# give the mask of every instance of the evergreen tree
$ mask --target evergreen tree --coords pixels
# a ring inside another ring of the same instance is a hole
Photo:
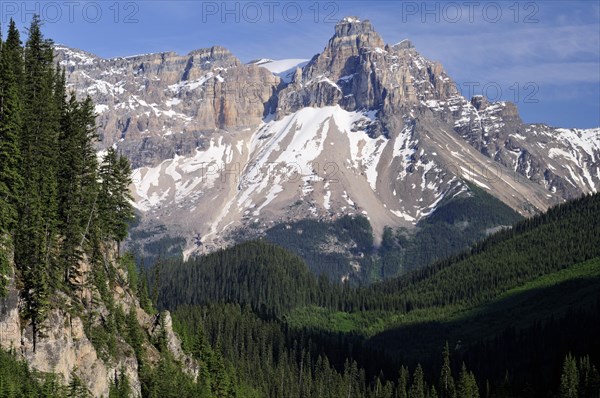
[[[101,184],[99,196],[99,204],[101,217],[100,223],[104,238],[113,239],[118,242],[122,241],[127,235],[128,224],[134,217],[133,205],[131,204],[132,198],[128,188],[131,183],[131,168],[128,160],[122,156],[118,156],[114,148],[110,147],[107,151],[100,169],[100,174]]]
[[[399,374],[396,397],[400,398],[408,398],[409,373],[407,368],[403,366],[401,366]]]
[[[17,222],[19,197],[23,187],[23,183],[19,168],[21,161],[19,137],[22,126],[21,113],[22,112],[19,93],[19,85],[14,72],[15,67],[20,61],[21,53],[12,49],[10,43],[2,44],[0,59],[0,238],[13,232]],[[18,31],[11,31],[9,35],[12,43],[15,39],[19,42]],[[15,23],[10,23],[13,30]]]
[[[424,374],[420,363],[415,370],[414,375],[413,373],[413,378],[409,393],[409,398],[425,398],[425,393],[426,389],[425,385]]]
[[[216,398],[228,398],[230,395],[230,382],[221,353],[221,348],[218,344],[212,357],[212,389],[213,393]]]
[[[76,374],[76,367],[71,372],[71,379],[67,387],[67,391],[66,396],[68,398],[82,398],[91,397],[89,392],[80,378]]]
[[[12,244],[12,235],[17,225],[19,204],[23,185],[23,181],[20,172],[21,159],[20,148],[20,134],[22,126],[22,112],[19,93],[19,82],[15,73],[22,64],[19,34],[11,20],[7,42],[3,44],[0,37],[0,174],[0,298],[6,294],[6,285],[9,278],[10,268],[6,253]]]
[[[137,284],[136,290],[138,299],[140,303],[140,307],[146,311],[146,312],[151,313],[154,311],[149,295],[148,288],[148,280],[147,271],[142,264],[140,271],[140,274],[138,279]]]
[[[73,93],[67,103],[64,99],[64,95],[59,93],[56,100],[57,104],[63,103],[62,108],[60,143],[61,160],[58,173],[59,201],[59,228],[62,239],[61,256],[64,283],[71,284],[76,277],[77,265],[86,246],[90,244],[88,237],[96,209],[96,204],[98,192],[97,171],[98,167],[93,143],[97,138],[95,127],[95,116],[93,112],[93,104],[88,97],[84,102],[78,102]],[[57,85],[64,85],[64,70],[56,74]]]
[[[459,379],[457,391],[457,396],[463,398],[479,398],[479,392],[474,375],[468,371],[465,364],[463,362],[462,366],[461,371],[459,375]]]
[[[441,398],[455,398],[455,386],[450,363],[450,356],[449,345],[447,340],[443,352],[443,363],[441,371],[439,384],[440,394]]]
[[[152,294],[151,301],[156,305],[159,299],[159,293],[161,285],[161,268],[162,264],[160,256],[153,267],[153,276],[152,274],[153,279]]]
[[[359,390],[358,386],[359,378],[359,372],[357,363],[354,361],[349,361],[347,360],[344,366],[344,385],[345,389],[344,396],[351,397],[355,397],[359,396]]]
[[[208,396],[211,390],[212,380],[212,375],[209,366],[213,363],[212,352],[210,347],[206,340],[202,327],[200,325],[196,331],[191,352],[192,356],[197,360],[199,364],[198,383],[202,386],[201,390],[205,390],[204,394]]]
[[[111,382],[109,389],[109,398],[128,398],[132,395],[131,388],[127,375],[125,374],[125,370],[122,366],[118,374],[115,370],[115,375],[113,380]]]
[[[563,365],[563,369],[560,382],[560,398],[578,398],[578,388],[579,382],[578,371],[576,361],[574,357],[569,353],[566,357]]]
[[[165,319],[165,312],[159,314],[159,326],[158,330],[159,330],[158,334],[156,337],[156,341],[155,345],[159,350],[159,351],[164,353],[168,352],[167,346],[168,342],[168,338],[167,333]]]
[[[56,174],[58,138],[58,114],[53,97],[55,80],[53,69],[53,54],[51,41],[45,40],[41,32],[41,21],[36,15],[32,21],[24,51],[24,69],[22,90],[23,106],[23,127],[20,141],[22,161],[21,174],[23,176],[24,190],[19,208],[19,223],[15,238],[15,263],[23,279],[22,295],[24,300],[23,314],[26,319],[30,319],[33,327],[33,343],[35,349],[39,325],[45,316],[52,280],[49,273],[55,258],[57,213],[57,187]]]
[[[427,397],[428,398],[438,398],[438,394],[436,388],[435,390],[435,386],[431,385],[431,386],[428,392]]]
[[[41,394],[41,397],[46,398],[54,398],[58,397],[62,395],[62,387],[60,382],[56,374],[52,373],[47,373],[44,378]]]
[[[127,340],[128,342],[134,350],[138,363],[138,364],[142,364],[142,336],[139,324],[137,318],[135,309],[131,307],[127,315],[126,320]]]
[[[132,203],[133,201],[130,190],[130,185],[132,184],[131,173],[131,166],[129,161],[126,157],[121,155],[117,160],[116,178],[117,182],[116,201],[116,206],[114,210],[116,214],[117,223],[115,232],[116,240],[119,242],[126,238],[128,233],[129,223],[133,220],[135,215]]]
[[[24,69],[23,50],[20,34],[13,19],[11,17],[9,25],[6,42],[2,45],[2,51],[10,61],[9,65],[11,70],[12,75],[16,82],[20,93],[22,86]]]

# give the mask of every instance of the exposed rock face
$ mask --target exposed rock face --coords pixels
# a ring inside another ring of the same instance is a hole
[[[27,327],[21,337],[20,351],[31,367],[43,372],[55,372],[64,378],[65,384],[70,380],[72,370],[80,377],[94,397],[107,396],[109,388],[110,377],[122,366],[127,370],[127,375],[136,394],[140,395],[140,386],[137,374],[137,363],[133,357],[125,357],[113,367],[106,364],[99,358],[93,345],[84,332],[82,320],[58,309],[53,309],[48,315],[42,326],[43,333],[38,337],[35,352],[33,348],[33,339],[31,327]]]
[[[549,191],[565,199],[571,199],[579,196],[583,193],[596,192],[600,189],[600,128],[586,130],[554,128],[541,124],[529,125],[522,122],[515,104],[508,102],[490,103],[482,97],[475,97],[469,103],[463,97],[452,97],[447,100],[429,104],[431,109],[454,126],[454,130],[471,145],[485,155],[514,172],[515,178],[534,184],[539,184]]]
[[[111,378],[120,368],[124,367],[133,390],[139,397],[140,393],[140,386],[137,370],[137,362],[130,346],[122,343],[122,348],[131,355],[125,355],[118,361],[109,365],[100,359],[92,343],[85,334],[82,320],[61,309],[51,309],[40,328],[41,334],[37,337],[35,351],[31,325],[22,323],[19,313],[20,304],[18,291],[12,285],[6,297],[2,299],[2,311],[0,315],[0,329],[2,333],[0,340],[0,346],[7,350],[15,350],[16,354],[25,359],[32,368],[42,372],[55,372],[66,385],[71,379],[73,371],[82,380],[94,397],[107,396]]]
[[[97,104],[99,133],[104,147],[118,143],[121,150],[131,158],[134,166],[153,165],[165,159],[189,154],[197,147],[201,147],[205,133],[220,129],[231,130],[257,127],[271,106],[270,100],[281,80],[267,70],[253,65],[244,65],[227,50],[221,47],[197,50],[185,56],[170,53],[154,54],[106,60],[78,51],[59,46],[56,49],[58,61],[67,68],[69,87],[82,95],[90,95]]]
[[[440,64],[423,58],[408,40],[387,46],[368,21],[349,16],[340,21],[326,47],[307,64],[289,75],[289,84],[259,65],[243,65],[223,48],[215,47],[181,56],[169,53],[105,60],[62,47],[58,49],[59,57],[69,68],[69,82],[81,93],[89,93],[97,102],[104,147],[114,144],[131,157],[136,168],[133,189],[137,207],[144,213],[141,229],[167,228],[170,234],[187,238],[186,253],[191,254],[224,246],[230,233],[241,227],[259,232],[277,223],[309,217],[329,219],[348,214],[366,214],[378,236],[386,225],[410,227],[434,211],[439,202],[454,195],[469,195],[465,181],[473,182],[526,216],[584,192],[597,191],[600,186],[600,129],[570,130],[522,123],[515,105],[507,102],[491,103],[480,97],[464,99]]]
[[[117,357],[113,358],[103,359],[86,333],[82,317],[66,309],[85,304],[84,319],[93,319],[93,325],[99,326],[108,312],[95,288],[83,287],[87,284],[82,280],[82,288],[71,297],[59,292],[55,296],[45,319],[39,327],[39,332],[34,345],[33,330],[31,324],[23,322],[19,314],[21,306],[19,292],[13,284],[9,287],[7,296],[0,299],[0,347],[7,350],[14,350],[17,355],[26,360],[32,368],[42,372],[52,372],[58,375],[65,384],[69,383],[74,373],[83,381],[93,397],[107,397],[111,380],[124,368],[135,397],[141,396],[141,387],[138,375],[138,364],[133,348],[117,335]],[[136,298],[127,287],[116,286],[113,292],[115,303],[119,303],[126,314],[132,308],[136,311],[138,322],[150,337],[156,333],[156,317],[152,317],[140,308]],[[166,320],[164,324],[167,337],[167,347],[172,353],[175,359],[184,365],[182,369],[197,377],[197,363],[182,351],[180,341],[173,331],[170,314],[166,312],[161,314]],[[146,340],[144,345],[149,363],[156,363],[160,357],[160,353]],[[81,262],[81,275],[89,275],[89,266],[84,262]],[[126,280],[127,276],[120,268],[117,272]]]
[[[346,17],[336,27],[336,32],[322,53],[315,56],[304,69],[301,77],[295,78],[290,86],[279,93],[278,112],[279,117],[307,106],[323,106],[340,104],[345,110],[378,109],[383,111],[381,116],[397,114],[418,104],[419,100],[439,100],[458,94],[456,88],[439,63],[432,63],[421,57],[407,40],[393,46],[385,45],[381,37],[376,33],[368,20],[362,21],[355,17]],[[424,90],[421,86],[425,83],[431,83],[434,90]]]

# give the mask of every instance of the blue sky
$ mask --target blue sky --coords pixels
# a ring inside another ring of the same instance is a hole
[[[150,52],[175,51],[183,55],[194,49],[219,45],[225,46],[243,61],[259,58],[310,58],[323,49],[333,32],[335,22],[348,14],[370,20],[387,43],[393,44],[407,37],[424,56],[442,63],[464,94],[486,94],[490,97],[517,102],[524,120],[531,123],[544,122],[555,126],[588,128],[600,126],[600,1],[471,1],[461,0],[453,2],[393,1],[286,1],[268,0],[232,2],[214,1],[50,1],[2,1],[0,5],[0,21],[4,27],[11,16],[24,28],[33,13],[38,12],[45,21],[44,33],[57,42],[88,51],[103,57],[123,56]]]

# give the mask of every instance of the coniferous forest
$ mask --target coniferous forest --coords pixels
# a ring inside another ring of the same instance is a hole
[[[497,233],[460,254],[398,278],[360,288],[330,282],[326,278],[313,276],[297,256],[267,242],[254,241],[189,261],[175,260],[158,263],[148,274],[159,308],[173,310],[177,328],[191,353],[199,338],[220,350],[220,358],[229,364],[237,379],[249,383],[261,396],[278,397],[290,396],[457,397],[594,397],[598,395],[599,382],[597,365],[600,345],[596,337],[600,331],[600,258],[600,229],[595,221],[600,213],[600,195],[592,195],[555,207],[546,213],[518,223],[512,228]],[[567,394],[564,383],[576,379],[577,387]]]
[[[64,70],[54,63],[53,43],[42,35],[40,19],[34,18],[24,43],[12,20],[0,45],[0,297],[18,289],[22,303],[20,317],[32,326],[33,346],[44,331],[38,329],[52,307],[60,305],[60,294],[76,296],[84,283],[94,285],[109,311],[102,325],[85,325],[98,353],[108,359],[118,354],[118,341],[126,341],[136,354],[142,397],[271,398],[491,398],[525,397],[600,398],[600,194],[583,196],[493,234],[460,253],[390,279],[363,286],[353,286],[313,274],[301,257],[274,243],[258,239],[185,261],[180,257],[158,260],[150,268],[139,267],[131,254],[121,253],[117,261],[122,273],[107,267],[108,252],[125,239],[134,216],[129,189],[131,171],[129,161],[112,148],[97,156],[94,105],[90,98],[77,98],[67,88]],[[0,397],[85,397],[90,395],[77,376],[64,386],[53,373],[36,372],[12,352],[0,351]],[[184,352],[198,363],[195,377],[185,373],[168,348],[168,335],[146,336],[133,311],[124,313],[109,291],[120,284],[132,289],[141,308],[151,314],[170,312]],[[109,398],[134,396],[127,376],[123,370],[112,378]],[[360,231],[360,240],[372,244],[364,219],[342,219],[349,231]],[[386,243],[400,248],[406,241],[388,230]],[[81,262],[91,264],[91,278],[83,278]],[[160,353],[153,363],[147,359],[149,351]],[[385,257],[392,270],[394,256]],[[68,310],[85,313],[83,306]]]

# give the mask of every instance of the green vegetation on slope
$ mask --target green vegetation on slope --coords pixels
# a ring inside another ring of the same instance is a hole
[[[16,360],[13,354],[0,349],[0,398],[19,397],[55,397],[59,390],[55,380],[48,376],[46,383],[42,382],[43,377],[31,371],[25,362]]]
[[[329,222],[308,219],[295,222],[279,224],[266,231],[265,240],[275,243],[295,253],[304,259],[311,271],[316,275],[325,274],[333,281],[339,281],[350,274],[352,285],[365,284],[391,278],[421,267],[468,249],[471,245],[487,236],[491,231],[514,224],[523,218],[503,203],[480,188],[467,183],[469,187],[468,193],[443,200],[432,215],[421,220],[414,230],[385,228],[383,232],[383,238],[379,248],[373,247],[373,233],[369,221],[363,216],[345,216]],[[360,265],[360,271],[356,271],[356,264]],[[244,237],[235,237],[238,241]]]
[[[303,327],[335,333],[340,332],[358,334],[368,338],[387,329],[431,321],[480,324],[478,317],[484,315],[499,326],[510,324],[516,319],[527,325],[532,324],[535,320],[563,314],[573,306],[586,306],[594,303],[600,281],[600,257],[550,274],[544,275],[531,281],[502,293],[492,300],[481,305],[469,308],[459,305],[450,305],[433,308],[417,309],[404,314],[393,311],[367,311],[345,312],[316,306],[295,308],[286,318],[290,325],[299,328]],[[483,327],[486,333],[494,331],[487,322]],[[481,337],[483,333],[475,333]],[[553,295],[547,294],[551,290]]]
[[[127,223],[133,214],[128,187],[130,183],[130,166],[128,161],[110,148],[99,164],[94,146],[96,139],[94,105],[90,99],[78,100],[74,94],[67,95],[64,71],[54,65],[53,42],[43,37],[40,18],[35,15],[28,30],[28,38],[23,47],[15,22],[10,21],[6,42],[0,42],[0,155],[0,279],[0,295],[5,295],[8,282],[14,274],[23,302],[21,316],[32,324],[34,348],[38,332],[37,327],[44,319],[56,290],[71,294],[82,287],[79,272],[79,261],[86,258],[95,265],[95,276],[107,280],[102,262],[106,247],[123,240],[127,234]],[[7,260],[14,254],[14,270]]]
[[[356,262],[364,269],[372,269],[373,237],[373,232],[369,221],[363,216],[345,216],[331,222],[325,222],[312,219],[307,219],[289,223],[279,224],[266,231],[265,240],[276,244],[300,256],[306,263],[315,276],[323,274],[335,281],[339,281],[345,276],[354,272],[351,263]],[[359,276],[360,280],[364,276]]]
[[[152,313],[151,304],[147,298],[145,277],[136,277],[134,259],[126,256],[114,260],[115,248],[127,236],[129,223],[133,215],[129,186],[131,182],[129,161],[110,147],[99,162],[95,147],[97,139],[93,102],[89,98],[78,100],[74,93],[67,93],[65,71],[55,64],[52,41],[43,37],[40,17],[34,15],[24,46],[14,21],[10,21],[6,41],[0,40],[0,305],[6,306],[5,295],[11,294],[11,300],[19,303],[21,325],[33,343],[33,350],[39,350],[38,340],[41,336],[52,339],[42,327],[49,311],[59,309],[83,320],[86,335],[92,342],[100,358],[112,365],[121,359],[122,350],[134,349],[144,397],[213,397],[217,394],[202,395],[199,391],[207,386],[201,381],[195,382],[170,355],[163,338],[153,339],[140,327],[134,310],[126,315],[114,295],[117,288],[136,293],[141,304]],[[34,372],[12,355],[0,350],[0,398],[33,397],[82,398],[90,395],[74,369],[67,386],[58,375]],[[127,378],[121,371],[110,387],[110,398],[123,398],[133,395]]]
[[[520,215],[502,202],[475,185],[466,182],[469,188],[468,195],[452,196],[442,201],[431,215],[419,221],[414,232],[401,228],[394,231],[390,228],[386,228],[378,255],[378,260],[371,272],[370,281],[384,280],[428,265],[434,262],[462,252],[497,229],[510,226],[523,219]]]
[[[600,346],[588,343],[597,330],[599,302],[597,292],[600,250],[598,227],[594,221],[600,213],[600,195],[593,195],[553,208],[547,213],[519,223],[511,229],[498,232],[463,253],[400,277],[363,288],[355,288],[311,277],[301,262],[263,242],[251,242],[251,258],[259,262],[262,274],[249,272],[243,251],[233,248],[212,256],[205,264],[202,259],[178,265],[180,274],[173,268],[163,268],[176,273],[177,277],[161,276],[163,305],[176,311],[185,303],[187,313],[178,320],[184,324],[194,311],[202,314],[202,325],[215,344],[233,338],[237,354],[223,348],[223,360],[238,364],[244,351],[261,332],[253,332],[246,338],[241,337],[244,317],[268,316],[254,325],[258,328],[270,328],[271,333],[282,333],[274,346],[267,345],[265,354],[286,357],[295,352],[296,363],[311,363],[314,371],[319,358],[326,358],[333,368],[345,375],[351,367],[346,361],[356,360],[359,373],[365,371],[364,381],[370,386],[359,396],[368,396],[390,381],[392,390],[402,383],[396,376],[403,363],[415,367],[420,362],[429,384],[439,365],[439,351],[446,341],[450,341],[455,361],[465,361],[470,368],[477,369],[476,376],[488,379],[490,388],[501,396],[520,395],[525,388],[532,388],[539,397],[558,390],[561,363],[569,350],[580,356],[591,354],[591,361],[599,361]],[[248,305],[243,315],[228,328],[205,322],[225,310],[210,306],[215,298],[217,302]],[[289,370],[290,364],[275,365],[276,359],[262,358],[273,366],[264,369],[266,381],[275,377],[271,372],[280,365]],[[183,289],[178,295],[187,299],[169,303],[172,290]],[[284,291],[293,287],[294,293],[286,295],[278,291],[280,280]],[[553,347],[541,355],[534,353],[554,343]],[[461,363],[453,363],[455,378],[459,372]],[[247,381],[260,391],[266,386]],[[216,269],[221,269],[226,277],[218,279]],[[255,286],[258,292],[249,293],[248,285]],[[318,375],[305,376],[313,383]],[[504,382],[506,371],[510,374],[509,382]],[[520,352],[529,352],[530,356],[519,356]],[[243,372],[237,376],[248,381]]]
[[[157,265],[158,276],[153,275],[152,286],[158,277],[160,283],[160,290],[157,295],[160,308],[175,308],[183,304],[204,305],[218,302],[248,304],[256,311],[264,315],[279,316],[292,308],[308,304],[314,301],[318,289],[316,280],[299,257],[275,245],[260,241],[252,241],[184,262],[180,259],[168,261]]]
[[[586,196],[552,208],[548,212],[516,224],[513,228],[500,231],[474,246],[471,250],[398,278],[376,284],[360,290],[356,296],[351,298],[348,306],[354,310],[365,309],[388,310],[409,312],[417,308],[432,308],[452,305],[473,306],[494,298],[501,293],[530,281],[542,275],[560,270],[590,259],[600,256],[600,224],[596,222],[600,209],[600,194]]]

